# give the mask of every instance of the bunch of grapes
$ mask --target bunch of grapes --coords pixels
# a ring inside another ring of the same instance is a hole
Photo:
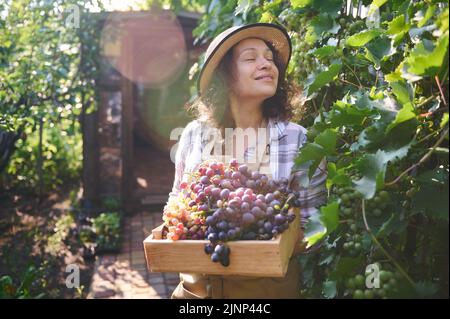
[[[293,75],[296,80],[300,82],[305,81],[309,74],[313,73],[317,67],[317,63],[314,56],[310,52],[312,45],[308,43],[306,39],[305,40],[306,33],[302,33],[302,31],[293,34],[291,38],[293,46],[293,51],[291,63],[293,64]]]
[[[165,208],[164,213],[164,219],[167,230],[163,235],[169,239],[206,239],[210,242],[205,247],[205,252],[211,255],[212,262],[218,262],[228,267],[230,250],[224,243],[231,240],[269,240],[286,230],[291,222],[295,219],[295,214],[288,208],[300,206],[298,192],[288,192],[288,179],[282,179],[278,181],[270,180],[266,175],[251,171],[247,165],[239,165],[236,160],[231,160],[228,165],[214,161],[202,164],[197,171],[191,175],[191,181],[180,183],[181,192],[178,197],[171,200]]]
[[[371,288],[366,287],[366,276],[370,275],[366,272],[365,276],[361,274],[357,274],[355,277],[348,278],[345,285],[348,293],[355,299],[364,299],[385,298],[390,295],[398,293],[401,281],[403,280],[402,275],[397,271],[382,270],[380,264],[376,263],[380,269],[379,276],[379,287],[375,287]]]

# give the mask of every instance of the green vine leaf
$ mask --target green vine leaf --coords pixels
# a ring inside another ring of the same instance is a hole
[[[379,29],[373,29],[369,30],[366,30],[354,35],[347,38],[346,43],[347,46],[356,47],[361,47],[363,46],[375,38],[378,37],[384,33],[383,30]]]
[[[328,67],[328,69],[318,74],[315,74],[309,77],[305,85],[307,91],[307,95],[310,95],[329,83],[332,82],[339,73],[342,67],[342,63],[334,63]]]
[[[406,68],[408,72],[420,76],[426,76],[424,75],[432,76],[436,75],[440,70],[445,60],[448,50],[449,42],[449,36],[450,35],[446,34],[438,40],[437,45],[433,47],[433,44],[426,40],[418,43],[411,53],[406,59]]]

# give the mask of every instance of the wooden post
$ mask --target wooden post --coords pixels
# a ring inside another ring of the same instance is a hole
[[[83,111],[81,115],[81,121],[83,136],[83,198],[91,202],[96,207],[99,203],[99,182],[100,178],[99,173],[100,169],[99,164],[98,130],[98,111],[95,111],[89,114],[86,113],[87,106],[83,105]]]
[[[134,103],[133,81],[123,76],[122,77],[121,87],[122,95],[122,108],[121,131],[121,156],[122,160],[121,191],[121,200],[123,208],[127,212],[131,209],[131,199],[133,184],[133,136]],[[124,43],[122,50],[122,54],[126,54],[127,59],[127,63],[132,63],[132,42],[128,39]]]

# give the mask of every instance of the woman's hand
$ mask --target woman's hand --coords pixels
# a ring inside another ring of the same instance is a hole
[[[298,237],[294,247],[293,255],[297,255],[305,251],[306,245],[305,241],[304,243],[303,240],[304,236],[303,235],[303,231],[301,231],[299,237]]]

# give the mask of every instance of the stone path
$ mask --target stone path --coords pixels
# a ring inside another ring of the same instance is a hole
[[[130,299],[152,299],[169,298],[179,281],[178,273],[155,273],[147,271],[142,241],[150,234],[152,229],[161,223],[161,212],[155,212],[143,211],[132,216],[125,218],[123,244],[120,254],[116,255],[105,255],[97,257],[94,274],[92,279],[88,298],[98,299],[103,298],[119,299],[123,298]]]

